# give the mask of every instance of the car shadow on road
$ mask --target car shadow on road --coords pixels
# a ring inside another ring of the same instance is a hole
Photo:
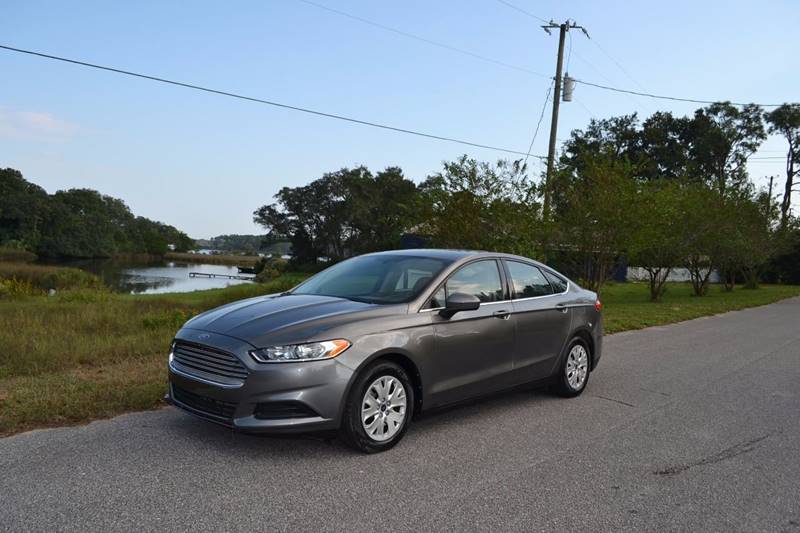
[[[302,434],[268,435],[243,433],[200,419],[171,407],[165,410],[168,414],[165,418],[163,428],[171,437],[197,446],[212,447],[222,453],[233,455],[246,454],[269,455],[277,458],[306,457],[310,455],[335,457],[363,455],[345,446],[336,436],[335,431]],[[495,421],[509,418],[523,411],[534,417],[537,409],[542,409],[559,400],[543,388],[524,387],[497,393],[424,412],[414,418],[406,439],[398,446],[413,445],[418,438],[424,441],[426,433],[441,439],[453,425],[478,432],[483,432],[495,429]]]

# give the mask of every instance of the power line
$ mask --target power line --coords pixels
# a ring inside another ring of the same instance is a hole
[[[303,3],[365,24],[434,46],[472,57],[479,60],[532,75],[552,79],[552,76],[520,66],[486,56],[445,43],[414,34],[337,9],[326,6],[310,0],[297,0]],[[576,82],[602,89],[607,90],[652,98],[706,104],[712,104],[725,100],[704,100],[665,96],[617,88],[610,85],[604,85],[575,79]],[[505,0],[495,0],[538,21],[548,23],[550,22]],[[595,70],[598,74],[609,82],[614,83],[598,69],[576,52],[573,52],[576,56]],[[632,81],[641,87],[622,67],[614,58],[608,55],[615,62]],[[782,104],[757,104],[763,107],[777,107]],[[730,102],[734,105],[742,106],[746,104]]]
[[[485,56],[451,45],[414,34],[392,27],[337,9],[326,6],[310,0],[298,0],[298,1],[317,8],[351,19],[407,38],[416,40],[431,45],[472,57],[479,60],[540,77],[550,78],[550,76],[530,69]]]
[[[640,84],[637,80],[632,77],[619,61],[618,61],[609,53],[594,39],[590,37],[590,41],[605,55],[612,61],[623,74],[641,89],[644,91],[648,90]]]
[[[448,137],[397,127],[326,112],[319,111],[301,107],[201,86],[115,68],[52,55],[3,45],[0,45],[0,49],[16,52],[115,73],[149,80],[210,93],[277,107],[319,116],[402,133],[475,147],[498,151],[516,155],[526,156],[530,155],[529,153]]]
[[[659,95],[649,93],[617,88],[586,81],[578,79],[574,79],[575,82],[585,85],[606,90],[651,98],[694,103],[707,104],[711,104],[723,102],[725,100],[705,100]],[[783,104],[755,104],[763,107],[778,107]],[[738,102],[729,102],[728,103],[738,106],[744,106],[749,104]]]
[[[546,24],[550,22],[550,21],[538,16],[531,13],[505,0],[497,0],[498,2],[503,4],[513,9],[530,17]]]
[[[548,88],[544,101],[540,115],[532,138],[528,150],[528,155],[526,155],[523,166],[527,163],[528,156],[533,148],[534,143],[536,139],[544,116],[551,93],[553,87],[553,83],[551,83]]]

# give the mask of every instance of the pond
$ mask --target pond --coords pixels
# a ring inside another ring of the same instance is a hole
[[[239,276],[252,277],[252,275],[240,274],[236,266],[160,261],[137,262],[114,260],[88,260],[61,262],[57,265],[83,269],[98,275],[113,291],[122,293],[145,294],[175,292],[191,292],[191,291],[225,287],[231,285],[252,282],[248,280],[204,277],[190,277],[190,273],[210,274],[226,276]]]

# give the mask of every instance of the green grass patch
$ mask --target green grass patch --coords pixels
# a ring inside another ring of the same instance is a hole
[[[763,285],[758,289],[751,290],[738,287],[734,291],[725,292],[721,286],[712,285],[707,295],[702,297],[694,296],[690,283],[669,283],[667,291],[659,303],[650,302],[648,288],[645,283],[621,283],[604,287],[601,294],[603,305],[604,321],[606,333],[611,333],[673,323],[700,317],[718,314],[730,311],[768,304],[787,298],[800,295],[800,286],[778,285]]]
[[[166,388],[166,354],[174,333],[190,316],[235,300],[287,290],[303,280],[307,275],[290,273],[264,284],[245,284],[204,291],[151,295],[125,295],[87,289],[64,291],[52,297],[36,296],[0,301],[0,436],[35,428],[80,423],[129,411],[159,407]],[[799,286],[764,286],[757,290],[738,289],[729,294],[715,286],[702,298],[691,296],[691,288],[685,284],[671,284],[662,302],[649,303],[647,286],[631,283],[607,286],[602,295],[606,328],[608,333],[669,323],[769,303],[800,294]]]

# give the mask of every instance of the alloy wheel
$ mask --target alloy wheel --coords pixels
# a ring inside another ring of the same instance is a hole
[[[361,417],[362,425],[367,435],[374,441],[383,442],[389,440],[401,430],[405,420],[407,409],[407,398],[406,391],[401,381],[392,375],[383,375],[374,380],[367,388],[362,401]]]
[[[572,389],[577,391],[581,389],[585,382],[588,374],[588,354],[586,348],[581,344],[575,344],[569,352],[565,369],[567,381]]]

